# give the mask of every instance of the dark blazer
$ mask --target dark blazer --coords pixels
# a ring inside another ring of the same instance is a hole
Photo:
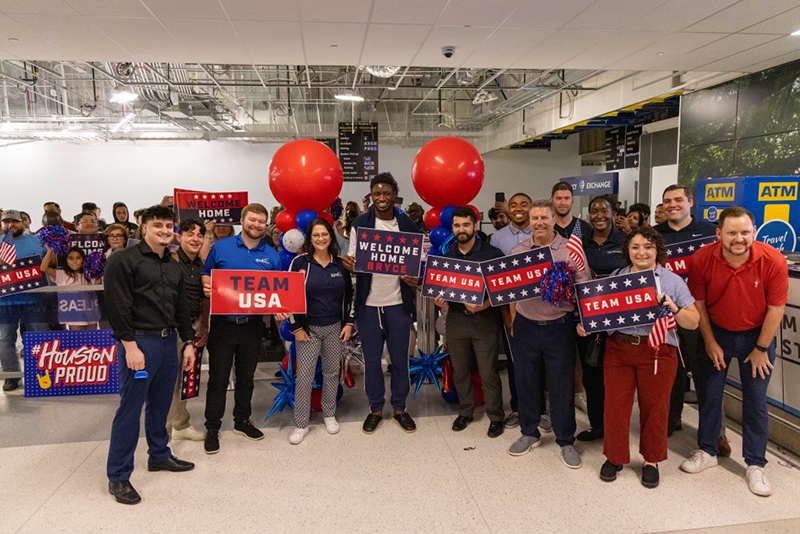
[[[370,292],[372,279],[372,274],[366,273],[356,273],[356,306],[365,305]],[[402,281],[400,281],[401,294],[403,303],[404,311],[415,318],[416,310],[415,304],[416,294],[416,289],[411,287]],[[352,239],[355,235],[355,231],[359,228],[375,228],[376,215],[374,205],[366,212],[357,217],[353,222],[350,234]],[[420,233],[419,227],[406,215],[398,212],[397,208],[395,208],[395,216],[398,222],[399,231],[405,232]]]
[[[340,257],[334,257],[332,261],[341,272],[345,283],[345,292],[343,297],[342,310],[342,326],[349,324],[354,324],[355,320],[354,316],[355,314],[352,304],[353,298],[353,287],[351,278],[351,274],[344,266]],[[308,273],[311,257],[306,254],[295,256],[288,270],[295,272],[304,272],[306,283],[308,279]],[[291,314],[289,320],[291,332],[295,332],[302,328],[308,333],[310,332],[308,320],[306,314]]]

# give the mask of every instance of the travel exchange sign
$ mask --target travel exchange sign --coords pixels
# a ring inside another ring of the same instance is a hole
[[[239,224],[243,208],[248,204],[248,195],[247,191],[237,192],[211,192],[174,189],[174,202],[179,220],[191,219],[210,220],[219,224]]]

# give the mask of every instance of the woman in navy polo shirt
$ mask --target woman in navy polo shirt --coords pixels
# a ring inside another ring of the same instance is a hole
[[[297,344],[295,405],[294,409],[296,428],[289,438],[291,444],[300,444],[309,430],[310,398],[318,357],[322,357],[323,385],[322,404],[324,421],[327,433],[338,434],[339,426],[335,418],[341,356],[344,348],[343,343],[349,340],[354,328],[354,317],[351,306],[353,293],[352,281],[339,256],[339,248],[333,227],[324,219],[318,217],[308,228],[301,254],[295,258],[290,267],[291,271],[305,273],[307,311],[305,315],[295,314],[288,316]]]

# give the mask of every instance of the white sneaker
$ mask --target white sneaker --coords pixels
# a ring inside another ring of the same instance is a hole
[[[335,417],[325,417],[324,422],[326,429],[329,434],[336,434],[340,431],[340,427]]]
[[[294,445],[300,444],[309,431],[308,427],[304,428],[295,428],[294,432],[289,436],[289,442]]]
[[[195,428],[190,426],[184,429],[178,430],[172,429],[171,440],[179,440],[202,441],[205,439],[205,433]]]
[[[588,409],[586,393],[584,392],[575,393],[574,402],[575,408],[584,413],[588,415]]]
[[[708,468],[713,467],[718,465],[718,460],[716,456],[713,456],[701,450],[696,450],[692,452],[692,456],[686,460],[681,464],[680,469],[688,473],[699,473]]]
[[[761,496],[770,496],[772,492],[771,487],[762,467],[754,466],[748,466],[746,473],[746,478],[750,491],[755,494]]]

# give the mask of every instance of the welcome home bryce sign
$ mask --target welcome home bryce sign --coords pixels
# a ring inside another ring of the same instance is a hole
[[[357,242],[355,260],[356,260],[355,271],[362,273],[397,275],[401,276],[406,275],[418,277],[420,273],[423,238],[423,234],[415,233],[390,231],[365,228],[359,228],[356,237]]]

